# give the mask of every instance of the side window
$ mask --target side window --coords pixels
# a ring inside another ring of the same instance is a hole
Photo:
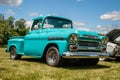
[[[33,23],[31,30],[38,30],[39,29],[42,22],[41,18],[40,20],[35,20]]]

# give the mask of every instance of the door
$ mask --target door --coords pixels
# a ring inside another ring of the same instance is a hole
[[[40,52],[41,45],[42,40],[41,42],[42,38],[41,40],[42,36],[41,38],[42,35],[41,34],[42,31],[40,29],[40,25],[42,21],[41,19],[39,20],[34,20],[31,30],[25,37],[24,50],[24,51],[26,55],[35,56],[41,56],[41,50]]]

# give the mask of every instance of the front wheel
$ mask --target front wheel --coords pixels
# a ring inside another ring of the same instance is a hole
[[[95,58],[93,59],[88,59],[90,62],[87,64],[93,65],[97,65],[98,61],[99,63],[99,58]]]
[[[53,47],[48,48],[46,55],[46,63],[50,66],[56,67],[61,65],[62,63],[62,59],[57,48],[53,46]]]
[[[16,48],[15,47],[11,47],[10,52],[10,59],[15,60],[20,59],[22,55],[17,54]]]
[[[119,61],[120,63],[120,57],[116,57],[116,61]]]

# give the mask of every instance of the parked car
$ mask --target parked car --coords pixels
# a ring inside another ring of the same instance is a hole
[[[107,45],[107,51],[109,54],[111,59],[112,58],[117,58],[115,59],[120,60],[120,29],[115,29],[106,34],[106,36],[110,37],[109,38],[109,41]]]
[[[83,59],[81,58],[87,59],[87,63],[88,62],[94,65],[98,64],[99,58],[108,57],[110,56],[108,55],[110,54],[106,53],[106,45],[108,41],[108,37],[104,36],[99,36],[99,34],[95,32],[85,31],[81,30],[77,30],[73,29],[73,25],[71,20],[65,18],[53,16],[41,16],[33,19],[33,23],[31,29],[31,30],[27,35],[20,37],[10,37],[12,38],[8,40],[8,44],[7,51],[10,52],[10,59],[14,60],[19,59],[24,55],[35,57],[43,58],[45,59],[47,64],[51,66],[60,66],[64,60],[75,59],[73,60]]]

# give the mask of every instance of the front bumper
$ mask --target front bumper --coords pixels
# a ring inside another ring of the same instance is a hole
[[[62,57],[65,58],[108,58],[109,56],[109,54],[105,52],[64,52]]]

